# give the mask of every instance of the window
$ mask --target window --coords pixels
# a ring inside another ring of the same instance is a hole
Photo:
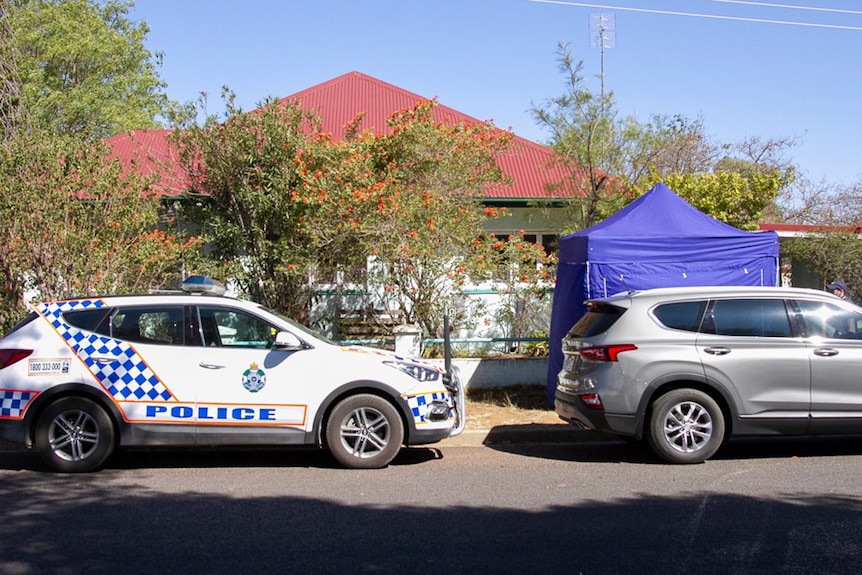
[[[583,338],[590,337],[601,334],[608,330],[621,316],[627,310],[610,305],[604,304],[594,304],[589,307],[588,312],[578,320],[578,322],[572,327],[567,336],[569,338]]]
[[[267,349],[273,346],[278,329],[257,317],[238,310],[219,307],[210,307],[200,306],[199,315],[204,346],[238,347],[247,348]]]
[[[802,300],[797,302],[802,314],[806,329],[806,335],[812,337],[820,337],[840,339],[862,339],[862,315],[829,303]]]
[[[110,323],[110,336],[119,339],[134,343],[160,344],[171,345],[184,345],[184,308],[180,306],[151,306],[147,307],[121,308],[112,316]]]
[[[699,330],[700,324],[704,309],[706,306],[706,301],[695,301],[691,302],[681,302],[665,304],[659,306],[655,309],[654,314],[659,321],[668,328],[694,332]]]
[[[63,319],[70,325],[86,331],[98,333],[102,335],[110,336],[109,318],[113,309],[105,307],[91,309],[63,312]]]
[[[771,337],[793,337],[784,301],[780,299],[731,299],[729,300],[715,300],[712,312],[712,321],[714,329],[708,331],[717,335],[738,336]]]

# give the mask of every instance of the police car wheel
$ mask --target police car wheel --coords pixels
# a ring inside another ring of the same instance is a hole
[[[93,401],[79,397],[67,397],[58,400],[47,407],[38,420],[35,435],[35,442],[37,450],[44,461],[57,471],[71,473],[92,471],[102,465],[112,452],[114,447],[114,430],[111,420],[105,411]]]
[[[359,469],[373,469],[385,467],[400,450],[404,436],[403,422],[395,408],[383,398],[369,394],[360,394],[346,398],[336,405],[329,417],[326,428],[327,445],[334,458],[345,467]]]

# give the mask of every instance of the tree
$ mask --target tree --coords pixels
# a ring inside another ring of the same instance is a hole
[[[24,299],[40,298],[45,300],[120,292],[136,292],[165,287],[178,278],[181,258],[197,252],[200,243],[192,238],[180,238],[158,228],[161,202],[148,188],[149,182],[133,174],[124,175],[118,162],[109,159],[105,146],[89,146],[79,138],[30,129],[15,134],[0,150],[0,221],[4,222],[0,243],[0,268],[4,284],[0,304],[0,327],[8,328],[24,314]]]
[[[533,105],[532,111],[537,123],[550,131],[550,144],[559,155],[559,161],[568,167],[572,175],[571,182],[560,182],[559,186],[570,191],[574,198],[568,205],[569,221],[573,221],[576,229],[592,225],[617,209],[611,175],[613,171],[612,159],[621,154],[614,136],[614,126],[616,114],[613,91],[604,96],[596,95],[584,86],[582,74],[583,62],[575,62],[567,44],[561,42],[558,46],[558,67],[566,79],[566,93],[550,99],[543,106]]]
[[[397,301],[409,321],[419,323],[428,333],[441,335],[443,312],[464,298],[458,287],[464,276],[473,241],[481,235],[481,192],[487,184],[501,182],[502,176],[494,158],[511,136],[486,124],[454,125],[433,122],[433,102],[421,102],[413,108],[392,114],[387,133],[358,132],[359,117],[346,129],[346,137],[338,141],[319,130],[320,120],[291,102],[265,101],[260,108],[248,114],[234,106],[231,93],[225,91],[227,119],[208,118],[202,127],[188,123],[173,136],[196,189],[210,199],[199,221],[213,247],[212,257],[230,263],[240,288],[254,300],[305,321],[313,294],[308,278],[333,278],[345,270],[365,269],[369,256],[373,261],[368,282],[371,289],[380,285],[379,297]]]
[[[10,0],[0,0],[0,141],[10,138],[17,129],[22,120],[23,112],[20,96],[21,87],[17,61],[17,47],[14,30],[11,23],[11,7]]]
[[[707,137],[702,119],[690,120],[681,116],[654,115],[645,124],[632,117],[618,118],[612,91],[602,98],[585,87],[581,76],[582,62],[575,63],[568,46],[561,43],[558,48],[559,65],[567,80],[567,92],[532,110],[537,122],[551,132],[550,143],[572,169],[574,184],[569,186],[584,197],[572,201],[568,209],[574,230],[589,226],[606,217],[662,180],[701,210],[716,218],[735,225],[751,228],[772,205],[780,190],[792,182],[795,172],[782,155],[795,141],[789,138],[764,140],[753,138],[734,146],[719,146]],[[585,169],[589,176],[586,180],[582,174]]]
[[[777,169],[769,172],[751,174],[747,177],[732,171],[721,171],[710,173],[693,174],[689,173],[670,174],[660,177],[653,175],[652,181],[646,180],[649,189],[661,180],[694,207],[716,219],[740,229],[752,231],[756,230],[764,212],[774,201],[784,181],[781,173]]]
[[[461,309],[457,327],[469,327],[473,315],[467,308],[473,303],[461,289],[471,274],[479,269],[481,251],[476,241],[481,235],[485,213],[482,208],[483,191],[486,186],[503,182],[503,177],[495,158],[510,143],[511,135],[487,124],[434,122],[432,112],[436,102],[422,101],[412,108],[395,113],[389,118],[389,132],[382,134],[366,133],[350,142],[363,160],[353,173],[360,184],[353,193],[370,197],[361,216],[354,214],[350,221],[358,233],[358,244],[378,262],[371,279],[384,288],[406,313],[408,321],[419,324],[429,336],[442,336],[443,314],[448,310]]]
[[[549,311],[550,296],[553,292],[553,276],[558,259],[555,254],[548,254],[541,245],[525,240],[525,232],[521,230],[510,238],[497,238],[492,235],[475,242],[476,253],[472,277],[478,279],[489,280],[494,290],[499,294],[501,303],[496,312],[497,323],[507,329],[505,336],[513,338],[524,338],[538,333],[547,337],[547,319]],[[534,347],[534,352],[540,351]]]
[[[791,261],[798,259],[810,263],[818,274],[827,282],[842,278],[848,285],[849,291],[848,296],[858,303],[862,294],[862,242],[858,234],[827,229],[822,229],[804,237],[792,238],[782,246],[785,257],[789,256]]]
[[[853,299],[858,302],[862,299],[862,243],[857,233],[850,233],[862,223],[862,184],[848,185],[830,185],[825,182],[814,183],[804,178],[799,178],[792,189],[782,197],[777,207],[776,221],[787,223],[814,226],[814,231],[803,237],[792,238],[782,243],[782,252],[794,266],[800,261],[808,263],[825,282],[840,278],[847,282]]]
[[[55,132],[84,134],[98,140],[126,130],[159,127],[157,118],[166,114],[171,104],[164,92],[165,84],[158,76],[157,69],[161,62],[161,54],[151,54],[143,44],[149,29],[145,23],[136,24],[126,17],[133,3],[117,0],[19,0],[19,8],[11,10],[11,23],[17,38],[17,63],[21,80],[21,100],[33,123]]]
[[[311,295],[306,278],[318,264],[327,267],[336,259],[347,257],[351,249],[333,229],[318,228],[324,233],[313,234],[314,219],[318,213],[315,203],[327,190],[313,185],[314,177],[337,166],[342,153],[319,129],[319,120],[291,103],[281,106],[268,99],[259,110],[247,114],[234,105],[234,96],[225,89],[226,120],[210,115],[201,126],[190,121],[172,134],[191,181],[192,191],[205,195],[203,210],[188,215],[200,225],[210,249],[209,257],[224,264],[226,274],[236,281],[240,290],[254,301],[305,321]]]

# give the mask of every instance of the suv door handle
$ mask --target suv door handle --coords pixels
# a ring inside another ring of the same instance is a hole
[[[831,348],[818,348],[813,350],[813,354],[824,357],[829,357],[834,356],[839,354],[838,350]]]
[[[730,353],[730,348],[722,347],[708,347],[704,348],[704,352],[714,355],[725,355]]]
[[[206,369],[221,369],[227,366],[223,365],[209,364],[201,362],[199,366]]]

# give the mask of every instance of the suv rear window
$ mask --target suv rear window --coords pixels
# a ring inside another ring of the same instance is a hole
[[[653,313],[658,320],[665,326],[669,328],[693,332],[698,332],[707,301],[693,301],[691,302],[679,302],[659,305],[655,309]]]
[[[603,333],[613,325],[621,316],[627,310],[607,304],[591,304],[586,314],[572,327],[567,336],[569,338],[580,338],[591,337]]]

